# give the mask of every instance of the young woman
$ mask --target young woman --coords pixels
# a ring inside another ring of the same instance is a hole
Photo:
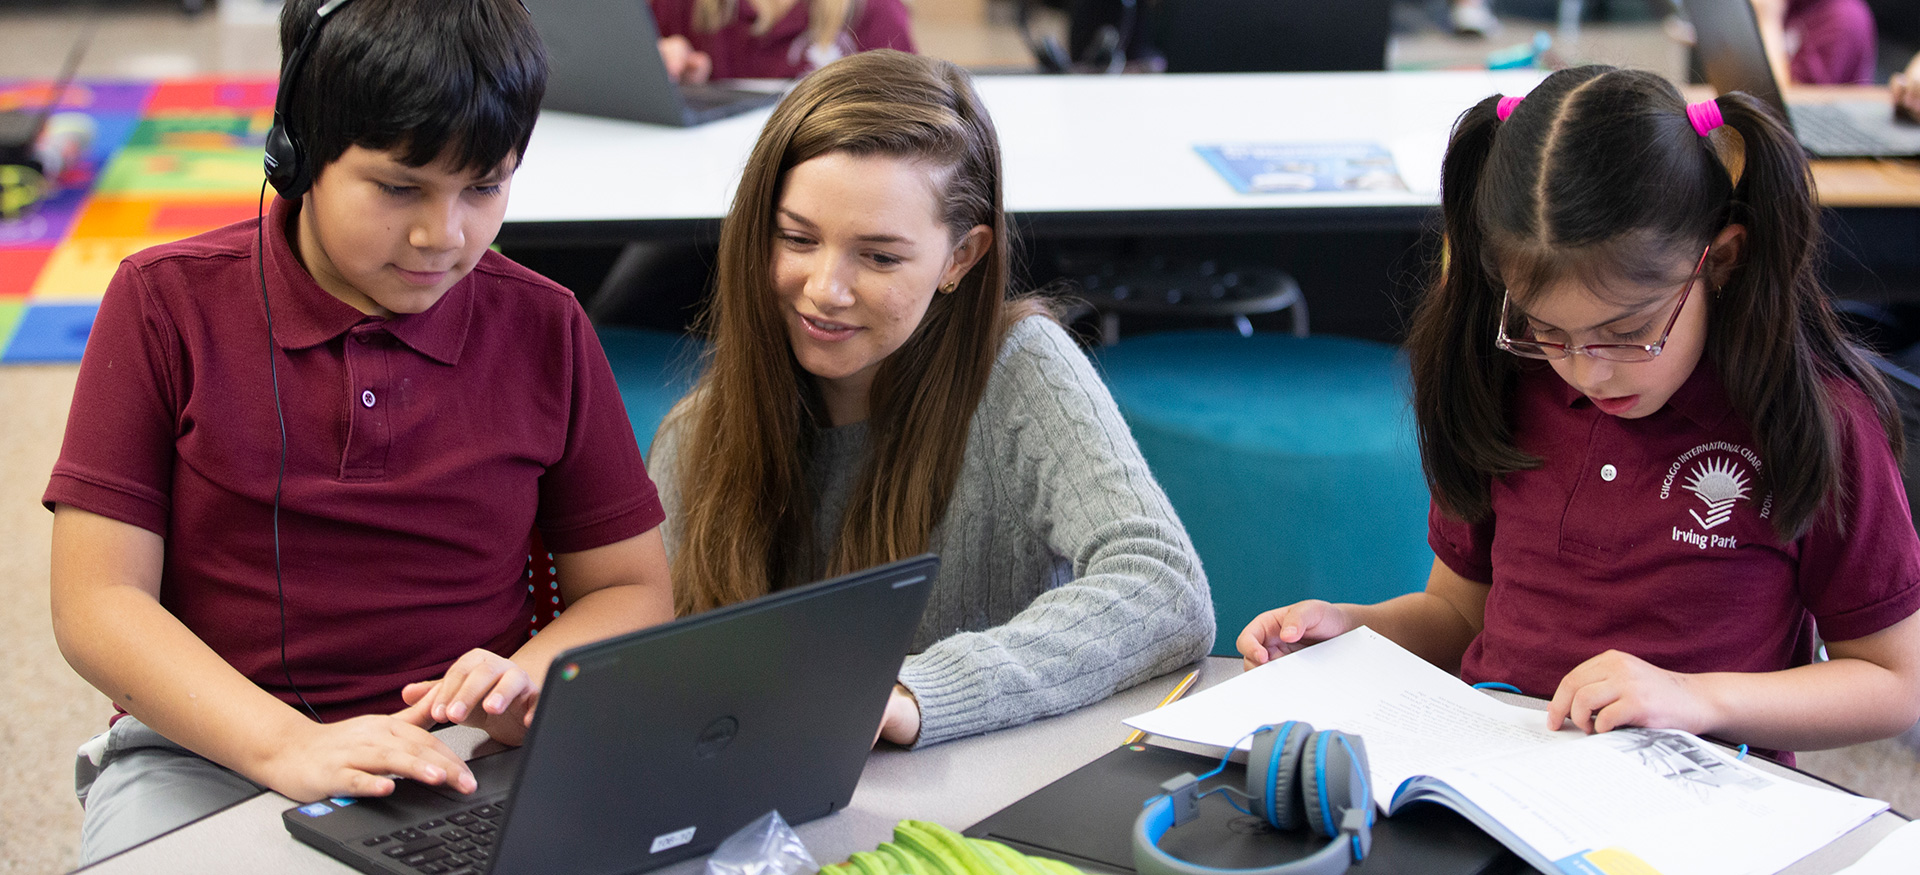
[[[679,612],[694,612],[930,550],[943,558],[938,584],[880,731],[900,744],[927,744],[1074,709],[1201,657],[1212,646],[1213,620],[1204,574],[1188,538],[1089,361],[1037,300],[1007,298],[1007,235],[996,134],[965,73],[949,63],[878,50],[837,61],[802,81],[774,112],[751,156],[723,231],[704,373],[656,436],[651,467],[661,486]]]
[[[1586,66],[1553,74],[1527,97],[1489,97],[1460,117],[1442,167],[1447,260],[1441,278],[1417,312],[1409,344],[1424,465],[1434,495],[1430,541],[1438,557],[1426,590],[1372,606],[1307,601],[1261,614],[1237,640],[1250,665],[1365,624],[1470,681],[1497,681],[1551,700],[1548,721],[1600,732],[1621,726],[1676,728],[1778,750],[1827,748],[1901,733],[1920,717],[1920,551],[1899,475],[1900,418],[1878,373],[1841,331],[1813,269],[1820,224],[1804,152],[1763,103],[1739,92],[1691,105],[1656,74]],[[1831,659],[1816,662],[1816,632]]]

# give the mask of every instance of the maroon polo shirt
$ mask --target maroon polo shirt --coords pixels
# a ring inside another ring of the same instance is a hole
[[[753,34],[759,15],[746,0],[739,2],[737,20],[714,33],[703,33],[693,26],[694,0],[650,0],[660,36],[683,35],[698,50],[712,58],[712,78],[798,78],[817,67],[807,50],[812,43],[808,0],[796,0],[789,12],[765,34]],[[890,48],[913,53],[909,11],[901,0],[865,0],[835,45],[841,57],[870,49]]]
[[[1429,542],[1445,565],[1470,580],[1490,582],[1483,630],[1468,647],[1461,666],[1464,680],[1507,682],[1534,696],[1551,697],[1565,673],[1606,649],[1619,649],[1668,670],[1690,673],[1716,671],[1769,672],[1806,664],[1813,658],[1815,626],[1826,640],[1850,640],[1878,632],[1920,609],[1920,546],[1886,435],[1868,398],[1851,382],[1828,382],[1838,402],[1843,500],[1822,513],[1806,536],[1782,542],[1771,527],[1771,500],[1760,481],[1760,453],[1744,420],[1732,408],[1713,366],[1704,360],[1663,408],[1637,421],[1604,414],[1541,363],[1521,378],[1513,409],[1517,445],[1542,460],[1542,467],[1494,479],[1491,520],[1472,526],[1432,509]]]
[[[92,511],[160,534],[166,541],[160,603],[242,674],[285,701],[294,702],[280,663],[281,628],[275,578],[272,506],[281,453],[268,351],[276,361],[288,443],[279,519],[288,666],[299,689],[327,720],[400,709],[403,684],[439,676],[459,655],[476,646],[510,655],[525,639],[530,617],[525,548],[536,524],[551,551],[572,552],[610,544],[654,529],[664,518],[603,352],[584,313],[568,291],[491,251],[428,312],[387,318],[365,315],[322,290],[294,257],[284,233],[294,212],[277,197],[266,222],[265,277],[274,322],[270,343],[255,253],[257,222],[245,221],[126,258],[107,290],[85,352],[61,454],[43,501]]]

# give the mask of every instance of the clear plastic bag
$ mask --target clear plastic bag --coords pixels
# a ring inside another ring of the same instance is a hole
[[[708,858],[705,875],[811,875],[819,871],[819,866],[795,832],[776,811],[770,811],[724,840]]]

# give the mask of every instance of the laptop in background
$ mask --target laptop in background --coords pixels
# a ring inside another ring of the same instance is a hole
[[[732,89],[712,85],[682,86],[670,77],[656,47],[660,37],[647,0],[524,0],[549,57],[549,76],[542,108],[680,127],[694,126],[773,104],[779,100],[781,93]]]
[[[525,745],[470,762],[480,789],[472,796],[403,779],[388,797],[326,800],[283,811],[283,824],[294,837],[366,873],[601,875],[641,871],[699,855],[771,809],[796,825],[845,807],[851,799],[897,674],[920,621],[939,562],[923,556],[723,608],[566,651],[552,661]]]
[[[1920,157],[1920,126],[1895,119],[1890,101],[1857,99],[1822,102],[1787,102],[1770,67],[1751,0],[1684,0],[1684,7],[1697,33],[1696,52],[1706,79],[1721,95],[1739,89],[1774,106],[1787,121],[1802,145],[1814,157]]]

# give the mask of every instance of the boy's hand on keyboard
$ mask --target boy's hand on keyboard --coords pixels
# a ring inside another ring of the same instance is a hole
[[[1356,625],[1344,610],[1335,604],[1316,599],[1303,601],[1260,614],[1242,632],[1236,642],[1237,649],[1243,656],[1245,669],[1251,669],[1279,657],[1350,631]]]
[[[384,796],[393,792],[395,776],[432,784],[443,784],[467,794],[476,790],[475,778],[462,760],[448,746],[422,728],[396,716],[366,715],[328,724],[304,722],[276,746],[273,756],[259,769],[263,784],[301,803],[336,796]]]
[[[456,723],[486,730],[495,740],[516,745],[523,741],[539,692],[528,673],[511,660],[478,647],[460,657],[440,680],[408,684],[402,691],[402,698],[410,707],[401,714],[420,714],[433,723]]]

